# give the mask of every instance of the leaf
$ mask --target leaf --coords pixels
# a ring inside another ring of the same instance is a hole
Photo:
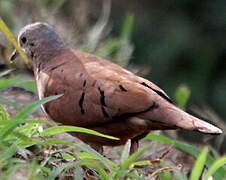
[[[35,83],[32,81],[28,80],[28,81],[21,82],[21,83],[14,86],[22,88],[28,91],[30,91],[34,93],[38,92],[37,91],[37,88]]]
[[[98,172],[101,177],[101,180],[108,180],[108,176],[106,172],[105,173],[104,168],[98,161],[94,160],[83,160],[73,163],[68,163],[64,164],[61,166],[52,171],[49,175],[47,179],[48,180],[55,180],[58,175],[64,170],[72,168],[81,167],[79,166],[84,166],[93,167]]]
[[[79,149],[88,153],[93,156],[97,159],[101,161],[106,167],[107,168],[111,171],[114,171],[114,167],[117,165],[112,161],[111,161],[100,154],[87,145],[83,144],[81,144],[78,143],[74,145],[79,148]]]
[[[71,126],[55,126],[57,127],[52,127],[44,130],[44,131],[40,133],[40,136],[49,136],[54,135],[59,133],[68,132],[76,132],[85,133],[93,135],[102,137],[114,140],[118,140],[118,138],[115,138],[115,137],[102,134],[93,130],[88,129],[79,127]]]
[[[132,168],[136,166],[142,166],[151,165],[152,164],[150,160],[142,160],[144,161],[139,161],[135,162],[130,165],[130,168]]]
[[[47,124],[51,125],[56,124],[55,122],[51,121],[34,120],[27,120],[24,119],[20,120],[0,120],[0,125],[6,125],[4,126],[9,125],[15,125],[27,123],[42,124]]]
[[[0,88],[1,90],[9,87],[14,86],[17,84],[18,84],[27,80],[27,79],[20,77],[21,78],[15,77],[9,77],[11,78],[7,78],[0,81]]]
[[[8,105],[16,109],[20,108],[19,107],[19,105],[7,99],[0,97],[0,102],[4,104]]]
[[[19,47],[16,40],[15,39],[13,35],[7,26],[4,22],[0,16],[0,29],[3,33],[7,39],[13,46],[15,48],[22,58],[25,64],[28,64],[29,63],[29,59],[28,58],[25,54],[23,50]]]
[[[134,21],[134,15],[130,13],[128,14],[127,15],[123,23],[123,25],[121,33],[121,39],[124,41],[130,41],[133,27]]]
[[[219,168],[224,166],[226,163],[226,156],[224,156],[214,162],[209,168],[204,178],[205,180],[209,180],[207,179],[214,174]],[[226,169],[224,175],[225,178],[226,173]]]
[[[191,173],[190,180],[199,180],[203,170],[207,156],[208,152],[208,148],[206,147],[205,147],[198,157],[197,160],[196,160]]]
[[[0,139],[1,141],[5,139],[8,135],[10,135],[17,126],[18,125],[14,125],[6,127],[3,129],[2,130],[0,133]]]
[[[32,139],[33,140],[28,141],[25,141],[21,142],[21,146],[27,146],[36,145],[34,144],[39,145],[61,145],[74,146],[74,144],[63,140],[55,139],[47,139],[44,141],[40,141]]]
[[[80,167],[76,167],[74,172],[75,178],[74,176],[74,180],[84,180],[83,173],[82,172],[82,168]]]
[[[175,93],[176,104],[177,104],[180,108],[185,109],[186,104],[190,96],[190,92],[189,88],[185,85],[180,85],[177,89]]]
[[[129,159],[127,159],[123,162],[121,163],[120,168],[121,170],[128,169],[131,164],[140,157],[143,153],[149,149],[150,149],[150,146],[146,146],[148,147],[145,147],[132,154],[132,155],[127,158]]]
[[[58,98],[62,96],[63,95],[55,95],[57,96],[52,96],[44,98],[40,100],[34,102],[30,104],[25,107],[18,113],[12,118],[14,119],[23,119],[25,118],[39,108],[39,106],[43,104]]]
[[[0,120],[3,120],[4,121],[9,119],[9,115],[7,111],[4,107],[0,105]]]
[[[25,77],[10,77],[8,78],[2,79],[0,82],[0,88],[1,90],[9,87],[19,87],[24,89],[28,91],[30,91],[36,93],[37,90],[36,85],[34,82]]]
[[[0,160],[3,161],[7,161],[9,159],[15,154],[16,150],[16,145],[13,144],[8,147],[3,151],[1,151],[2,153],[0,155]]]
[[[123,151],[122,152],[120,163],[122,163],[127,159],[128,159],[130,151],[131,144],[131,140],[129,139],[124,147]]]
[[[89,154],[90,153],[81,152],[79,153],[75,153],[76,157],[83,159],[96,159],[96,157]]]
[[[14,70],[15,69],[11,69],[4,71],[0,73],[0,77],[2,77],[8,74]]]
[[[177,141],[170,139],[170,138],[150,133],[143,139],[148,140],[154,140],[162,142],[166,144],[172,145],[176,148],[191,155],[196,158],[197,158],[200,153],[200,150],[190,145],[181,143]],[[219,168],[214,175],[216,179],[222,179],[225,171],[223,168]],[[214,160],[211,156],[208,155],[207,158],[206,163],[205,163],[207,167],[209,167],[213,164]]]
[[[74,146],[85,152],[96,159],[103,163],[109,170],[113,170],[116,165],[115,163],[109,160],[97,152],[87,145],[78,143],[74,144],[70,142],[62,140],[56,139],[48,139],[44,141],[37,141],[33,140],[29,142],[26,142],[26,145],[40,144],[45,145],[52,145],[61,144],[70,146]]]

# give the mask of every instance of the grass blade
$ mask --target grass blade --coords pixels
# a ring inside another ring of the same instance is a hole
[[[191,173],[190,180],[199,180],[203,170],[207,156],[208,152],[208,148],[206,147],[205,147],[198,157],[196,161],[195,162],[194,166]]]
[[[8,74],[14,70],[15,69],[11,69],[4,71],[0,73],[0,77],[2,77]]]
[[[0,97],[0,103],[2,103],[10,106],[16,109],[20,108],[18,107],[20,106],[15,103],[7,99]]]
[[[0,29],[3,33],[7,39],[13,46],[15,48],[22,58],[25,64],[28,64],[29,63],[29,59],[28,58],[23,51],[18,45],[16,40],[15,39],[13,35],[7,26],[4,22],[0,16]]]
[[[128,140],[125,146],[124,145],[124,149],[123,149],[120,161],[122,163],[127,159],[128,159],[130,151],[131,144],[131,140]]]
[[[49,136],[54,135],[59,133],[68,132],[76,132],[85,133],[93,135],[102,137],[114,140],[118,140],[118,138],[115,138],[115,137],[102,134],[93,130],[88,129],[79,127],[71,126],[55,126],[57,127],[52,127],[44,130],[44,131],[40,133],[40,136]]]
[[[122,163],[121,162],[120,168],[121,170],[128,169],[131,164],[140,157],[143,153],[149,149],[150,149],[150,146],[146,146],[148,147],[145,147],[141,149],[134,153],[130,156]]]
[[[98,160],[106,166],[109,170],[113,170],[116,165],[116,164],[103,156],[97,152],[87,145],[83,144],[78,144],[80,143],[74,144],[72,143],[67,141],[56,139],[48,139],[44,141],[36,141],[34,140],[29,142],[28,141],[26,145],[38,144],[45,145],[53,145],[60,144],[70,146],[74,146],[87,153],[91,156]]]
[[[57,96],[52,96],[44,98],[40,100],[34,102],[30,104],[23,108],[20,112],[15,115],[13,119],[23,119],[25,118],[39,108],[40,106],[41,105],[48,102],[58,98],[62,96],[63,95],[55,95]]]
[[[184,85],[180,85],[176,90],[175,95],[176,103],[180,108],[185,109],[185,107],[190,96],[190,91],[188,87]]]
[[[31,92],[36,93],[37,92],[37,88],[35,83],[33,81],[29,80],[27,81],[21,82],[21,83],[14,86],[19,87]]]
[[[221,167],[225,166],[226,162],[226,156],[223,156],[223,157],[215,161],[209,169],[206,174],[204,178],[205,180],[209,180],[207,179],[214,174],[217,170],[218,169]],[[223,176],[225,177],[226,175],[226,170],[225,173]]]
[[[83,151],[84,151],[95,157],[96,157],[96,159],[100,160],[106,167],[107,168],[112,171],[113,170],[114,170],[115,165],[116,167],[115,163],[106,158],[97,152],[87,145],[83,144],[75,144],[75,146],[82,150]]]
[[[159,141],[166,144],[172,145],[176,148],[182,151],[191,155],[196,158],[198,158],[199,154],[200,154],[200,150],[190,145],[181,143],[172,139],[171,139],[167,137],[162,136],[150,133],[143,139],[148,140],[154,140]],[[219,168],[214,175],[216,179],[221,179],[224,177],[221,175],[225,174],[225,170],[223,168]],[[211,156],[207,155],[206,163],[205,163],[207,167],[209,167],[214,163],[214,159]]]
[[[0,88],[1,90],[5,88],[12,87],[10,86],[15,86],[15,85],[25,81],[25,79],[23,78],[13,77],[9,77],[11,78],[7,78],[0,81]]]
[[[20,120],[0,120],[0,125],[4,125],[6,126],[11,125],[15,125],[27,123],[38,124],[47,124],[52,125],[56,124],[55,122],[51,121],[34,120],[27,120],[24,119]]]

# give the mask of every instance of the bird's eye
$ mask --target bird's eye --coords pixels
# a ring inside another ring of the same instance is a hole
[[[26,37],[22,37],[21,40],[21,41],[24,45],[27,41],[27,38]]]

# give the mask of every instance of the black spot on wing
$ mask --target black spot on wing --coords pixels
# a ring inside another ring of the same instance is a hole
[[[136,112],[131,112],[115,116],[112,118],[126,118],[138,115],[139,114],[154,110],[155,109],[159,107],[159,105],[157,103],[153,102],[148,108],[142,111]]]
[[[63,65],[67,63],[68,62],[64,62],[62,63],[50,68],[49,70],[52,71]]]
[[[85,109],[84,111],[83,104],[85,95],[84,91],[81,95],[79,102],[79,106],[81,111],[81,114],[85,114]]]
[[[100,102],[102,106],[106,106],[105,99],[104,91],[99,88],[98,89],[100,93]]]
[[[104,107],[105,106],[101,106],[101,108],[102,112],[105,117],[109,117],[109,116]]]
[[[139,83],[142,85],[149,88],[165,99],[169,102],[172,103],[174,102],[167,96],[162,92],[155,89],[149,86],[144,82],[141,82],[143,83]]]
[[[83,85],[84,88],[86,85],[86,80],[84,80]]]
[[[127,90],[120,84],[119,86],[120,90],[125,91],[126,93]]]
[[[100,86],[98,89],[100,94],[100,98],[101,110],[104,116],[105,117],[109,117],[109,115],[106,110],[105,108],[106,106],[105,99],[105,95],[103,90],[101,90]]]

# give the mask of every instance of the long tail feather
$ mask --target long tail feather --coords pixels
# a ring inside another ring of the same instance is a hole
[[[156,129],[158,128],[158,126],[162,124],[163,127],[169,127],[169,129],[172,129],[172,127],[175,127],[188,130],[198,131],[203,133],[212,134],[221,134],[222,130],[218,128],[211,124],[197,118],[185,112],[172,104],[169,103],[165,101],[159,101],[159,106],[155,109],[139,115],[140,118],[152,121],[152,122],[156,122],[158,125]]]

